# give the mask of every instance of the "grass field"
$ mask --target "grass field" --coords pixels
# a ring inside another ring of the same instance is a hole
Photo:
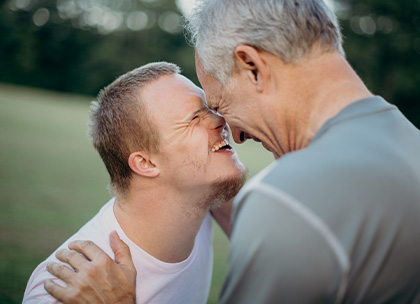
[[[0,303],[21,303],[26,283],[35,267],[56,248],[97,212],[110,197],[106,189],[108,178],[105,168],[96,152],[91,145],[86,134],[90,97],[65,94],[29,88],[0,84],[0,261]],[[225,272],[228,252],[228,241],[216,226],[214,243],[215,259],[212,289],[208,303],[216,303]],[[272,161],[272,156],[257,143],[250,143],[237,147],[239,156],[248,168],[251,176]]]

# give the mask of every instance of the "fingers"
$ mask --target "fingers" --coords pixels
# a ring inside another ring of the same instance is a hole
[[[119,264],[134,267],[129,247],[120,239],[116,231],[113,231],[110,235],[110,244],[112,249],[113,249],[115,256],[115,260],[117,264]]]
[[[76,251],[83,254],[85,256],[91,261],[98,258],[103,258],[104,256],[108,257],[106,253],[94,243],[92,241],[84,240],[76,240],[78,241],[73,241],[69,243],[68,248]]]
[[[65,282],[68,283],[75,274],[75,272],[69,268],[64,265],[57,263],[53,262],[49,262],[46,266],[47,270],[53,275],[59,278]]]
[[[64,249],[62,249],[57,251],[55,255],[57,259],[68,264],[73,267],[78,272],[81,268],[89,263],[89,261],[84,255],[72,250]]]
[[[44,286],[45,290],[55,298],[61,302],[64,302],[64,298],[66,294],[66,289],[58,285],[51,280],[49,279],[48,279],[44,281]]]

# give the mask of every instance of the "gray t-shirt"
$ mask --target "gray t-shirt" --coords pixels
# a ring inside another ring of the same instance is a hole
[[[222,303],[260,304],[269,303],[420,303],[420,132],[401,113],[395,106],[389,104],[378,96],[357,101],[346,107],[336,116],[326,122],[306,148],[285,155],[250,181],[236,198],[228,273],[220,299]]]

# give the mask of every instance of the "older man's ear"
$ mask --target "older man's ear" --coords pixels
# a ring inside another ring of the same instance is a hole
[[[129,155],[128,163],[132,171],[137,174],[141,176],[148,177],[156,177],[159,175],[160,171],[159,169],[154,162],[150,157],[151,156],[147,154],[142,152],[134,152]]]
[[[264,89],[264,86],[267,79],[267,65],[265,61],[264,55],[265,55],[263,51],[260,51],[253,47],[248,45],[241,44],[236,47],[234,52],[235,62],[235,67],[237,72],[241,73],[245,73],[247,79],[255,86],[257,91],[260,92]]]

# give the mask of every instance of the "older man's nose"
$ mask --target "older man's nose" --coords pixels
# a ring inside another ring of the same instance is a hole
[[[235,143],[240,144],[246,141],[249,137],[244,132],[239,130],[240,129],[232,128],[231,127],[232,136],[235,142]]]

